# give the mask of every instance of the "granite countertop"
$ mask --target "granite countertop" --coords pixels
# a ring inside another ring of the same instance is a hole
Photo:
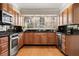
[[[0,38],[3,37],[9,36],[9,33],[4,32],[0,32]]]
[[[23,32],[40,32],[38,33],[45,32],[54,32],[54,30],[27,30]]]

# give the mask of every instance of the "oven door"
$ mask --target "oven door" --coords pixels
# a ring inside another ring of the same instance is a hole
[[[10,41],[10,54],[11,56],[16,55],[16,54],[18,51],[18,37],[13,37],[15,38],[11,38]]]

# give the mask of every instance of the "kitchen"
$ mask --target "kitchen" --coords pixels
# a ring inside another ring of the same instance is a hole
[[[78,44],[79,38],[78,40],[79,36],[78,36],[79,34],[79,19],[78,21],[79,17],[78,15],[79,11],[79,3],[0,3],[0,56],[79,56],[79,49]]]

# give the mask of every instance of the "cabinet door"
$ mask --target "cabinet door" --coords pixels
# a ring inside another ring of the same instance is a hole
[[[68,13],[66,8],[63,13],[63,25],[67,25],[67,21],[68,23],[67,19],[68,15],[66,14]]]
[[[15,10],[13,10],[13,21],[12,19],[13,25],[16,25],[17,18],[17,14]]]
[[[8,37],[4,37],[0,38],[0,55],[3,56],[8,56]]]
[[[63,25],[62,20],[63,22],[63,17],[61,12],[60,14],[60,18],[59,16],[60,20],[59,18],[59,24],[62,25]]]
[[[33,41],[34,37],[34,34],[32,33],[25,33],[24,36],[25,36],[24,41],[25,44],[33,44],[34,40]]]
[[[29,44],[33,44],[34,34],[30,32],[29,34],[28,32],[29,39],[28,37],[29,43]]]
[[[16,13],[16,25],[19,26],[19,13]]]
[[[56,39],[55,35],[56,37],[55,33],[48,33],[47,36],[48,34],[47,38],[48,36],[48,44],[56,44]]]
[[[28,33],[24,33],[24,44],[29,44],[29,37]]]
[[[66,41],[65,50],[66,48],[65,53],[66,55],[70,55],[71,54],[70,43],[70,39],[72,39],[68,36],[66,36],[66,40],[65,43]]]
[[[41,39],[41,44],[47,44],[47,39],[48,41],[47,34],[48,33],[41,33],[41,37],[40,41]]]
[[[13,8],[9,3],[8,6],[8,12],[13,15]]]
[[[73,10],[74,18],[73,16],[74,20],[74,24],[79,24],[79,3],[75,3],[74,5],[73,3]]]
[[[65,37],[67,38],[66,41],[66,54],[70,56],[79,56],[79,45],[78,47],[79,41],[79,35],[73,35]]]
[[[68,7],[68,24],[72,24],[73,22],[73,12],[72,5]]]
[[[40,44],[40,39],[41,41],[40,34],[41,33],[34,33],[33,45],[34,44]]]

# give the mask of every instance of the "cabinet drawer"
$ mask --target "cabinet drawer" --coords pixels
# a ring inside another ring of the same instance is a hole
[[[8,43],[5,43],[0,45],[1,49],[0,48],[1,52],[2,53],[6,51],[8,51]]]
[[[4,44],[2,43],[8,42],[8,38],[6,37],[4,38],[0,38],[0,44]]]
[[[1,53],[1,56],[8,56],[8,51],[7,51],[3,53]]]

